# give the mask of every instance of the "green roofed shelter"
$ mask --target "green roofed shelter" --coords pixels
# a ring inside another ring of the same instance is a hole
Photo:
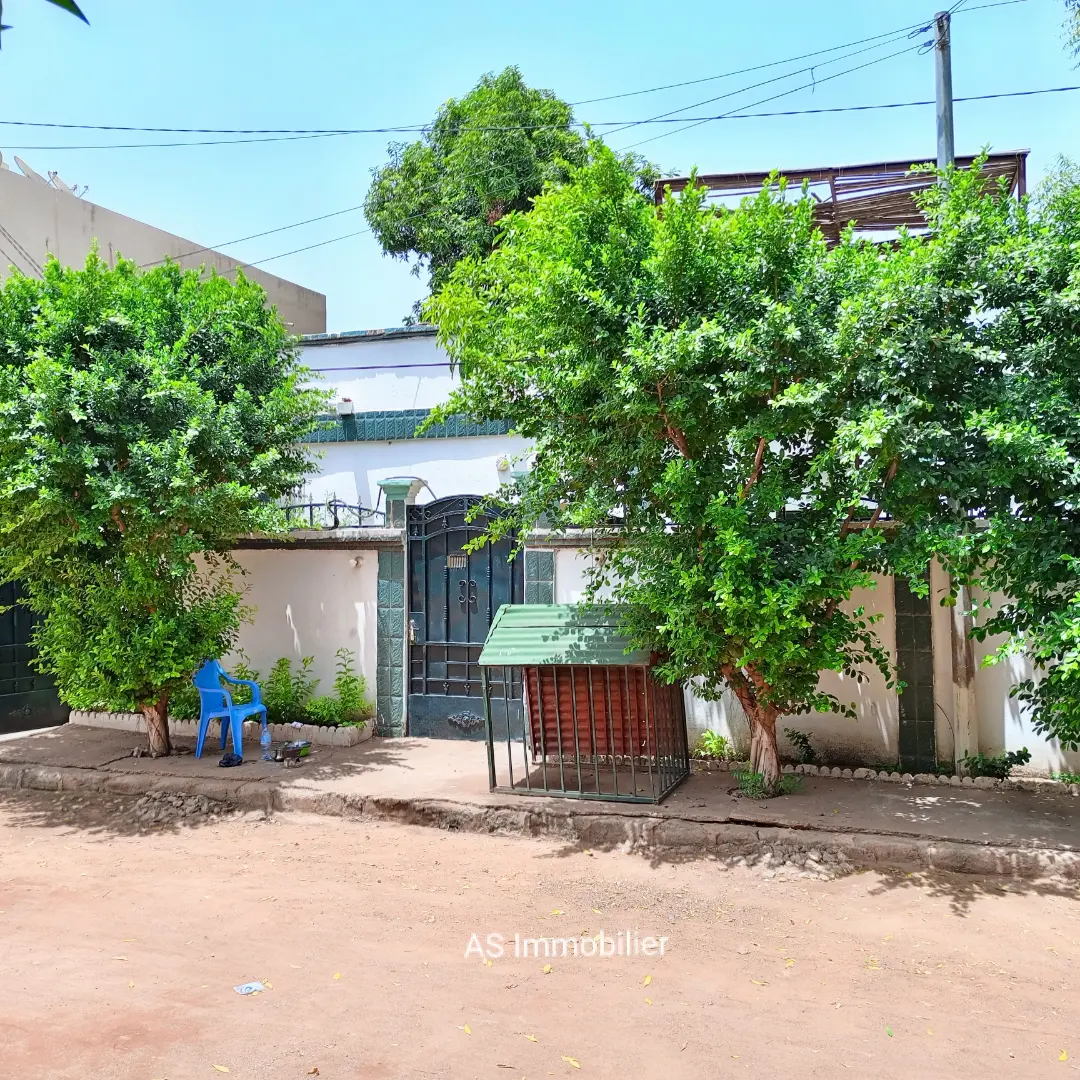
[[[661,683],[655,678],[651,653],[633,647],[621,628],[620,608],[582,605],[503,605],[495,616],[479,659],[483,684],[490,787],[493,791],[602,800],[658,803],[689,774],[689,758],[682,685]]]
[[[481,666],[594,665],[616,665],[649,666],[650,654],[642,650],[631,650],[629,640],[619,631],[619,611],[576,605],[504,605],[499,610],[493,622],[479,659]]]

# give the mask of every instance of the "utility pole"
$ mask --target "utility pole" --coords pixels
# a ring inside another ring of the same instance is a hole
[[[935,47],[937,146],[937,168],[943,170],[954,164],[955,157],[951,55],[951,14],[947,12],[938,12],[935,18]]]
[[[954,763],[959,765],[964,755],[978,753],[978,724],[974,677],[975,668],[971,635],[972,626],[970,590],[963,584],[956,588],[955,604],[951,613],[951,649],[954,713]],[[951,14],[946,11],[935,15],[935,52],[937,151],[937,168],[943,171],[955,164],[955,155],[951,53]]]

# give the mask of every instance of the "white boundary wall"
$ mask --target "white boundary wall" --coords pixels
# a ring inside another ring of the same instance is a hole
[[[821,685],[843,701],[854,701],[858,717],[854,721],[834,713],[803,714],[782,719],[779,726],[807,731],[817,751],[827,760],[849,764],[894,762],[898,757],[899,701],[897,690],[887,688],[881,672],[871,668],[862,684],[831,672],[822,674]],[[1029,769],[1040,771],[1080,771],[1080,754],[1063,752],[1055,740],[1048,740],[1032,731],[1029,713],[1009,696],[1009,688],[1030,673],[1030,665],[1020,656],[998,666],[978,667],[999,643],[993,640],[975,646],[976,674],[975,681],[979,750],[989,755],[1026,747],[1033,754]],[[950,632],[951,612],[939,603],[948,590],[947,576],[936,566],[932,569],[931,585],[937,751],[939,760],[952,760],[954,704]],[[686,697],[687,720],[691,745],[705,729],[722,733],[740,750],[748,747],[748,728],[741,706],[729,691],[716,701],[706,701],[688,691]],[[555,602],[575,603],[584,597],[587,567],[592,557],[588,551],[565,547],[555,549]],[[845,608],[864,606],[868,612],[883,615],[876,629],[885,648],[895,657],[895,610],[892,578],[876,577],[874,589],[859,590]],[[780,733],[782,751],[787,742]]]

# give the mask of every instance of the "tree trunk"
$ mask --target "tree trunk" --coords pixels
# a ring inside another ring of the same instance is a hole
[[[775,794],[778,788],[781,772],[778,754],[776,731],[776,717],[769,708],[758,708],[745,709],[750,726],[751,732],[750,757],[750,769],[763,775],[765,788],[771,794]]]
[[[145,719],[148,739],[150,757],[167,756],[171,754],[171,744],[168,721],[168,694],[164,692],[156,702],[148,703],[141,703],[139,707]]]

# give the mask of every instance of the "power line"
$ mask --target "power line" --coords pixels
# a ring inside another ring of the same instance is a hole
[[[760,87],[783,81],[794,76],[807,72],[811,72],[811,83],[806,85],[814,86],[837,75],[817,79],[814,73],[817,67],[839,62],[868,51],[880,48],[898,39],[894,37],[823,62],[817,65],[811,65],[753,84],[686,106],[664,112],[643,120],[627,123],[626,128],[640,126],[674,116],[711,103],[729,98]],[[605,134],[612,135],[623,129],[617,128]],[[890,57],[882,57],[874,61],[875,63]],[[910,51],[912,47],[908,46],[902,52]],[[788,92],[793,92],[804,87],[798,87]]]
[[[146,268],[162,264],[170,259],[174,261],[205,252],[211,251],[241,243],[246,241],[281,232],[331,218],[358,211],[363,209],[363,204],[355,206],[264,231],[221,243],[197,248],[177,255],[142,264],[139,268]]]
[[[626,92],[572,102],[574,107],[649,94],[713,81],[793,63],[875,41],[907,33],[913,30],[921,29],[927,24],[923,22],[829,48],[822,49],[781,60],[764,63],[711,76],[688,80],[640,90]],[[1026,0],[1008,0],[1008,2],[1026,2]]]
[[[0,120],[0,126],[86,131],[108,131],[159,134],[198,134],[276,136],[282,138],[268,138],[178,141],[166,143],[97,144],[89,145],[24,145],[3,147],[14,150],[69,150],[162,148],[210,145],[228,145],[369,134],[419,133],[428,129],[430,124],[393,125],[363,128],[222,128],[84,124],[14,120]],[[879,42],[873,48],[889,43],[884,40],[927,30],[933,25],[929,20],[840,45],[712,76],[575,102],[575,106],[625,98],[712,81],[791,63],[873,42]],[[562,125],[463,126],[459,130],[499,131],[534,130]],[[666,112],[648,120],[594,122],[588,126],[615,127],[637,126],[672,115]],[[1027,2],[1031,0],[995,0],[977,6],[964,8],[961,14]],[[813,69],[811,65],[742,89],[746,90]],[[733,91],[728,94],[689,106],[677,111],[684,111],[741,92]],[[815,66],[838,62],[845,57],[838,57]],[[960,0],[951,10],[955,12],[965,0]],[[572,126],[583,127],[585,123],[575,122]]]
[[[371,233],[370,227],[357,231],[294,249],[290,251],[251,262],[236,264],[241,268],[250,266],[255,267],[271,261],[331,244],[344,240]]]
[[[721,119],[760,105],[804,90],[813,88],[820,83],[826,82],[894,58],[922,47],[922,42],[901,50],[825,77],[782,92],[738,108],[716,118]],[[711,121],[705,119],[690,123],[683,127],[663,133],[621,148],[625,150],[682,132]]]
[[[932,19],[829,48],[821,49],[780,60],[764,63],[711,76],[677,82],[643,89],[576,101],[571,103],[574,107],[633,97],[710,82],[793,63],[875,41],[915,31],[929,30],[933,24]],[[964,9],[963,14],[981,10],[1030,2],[1030,0],[998,0]]]

